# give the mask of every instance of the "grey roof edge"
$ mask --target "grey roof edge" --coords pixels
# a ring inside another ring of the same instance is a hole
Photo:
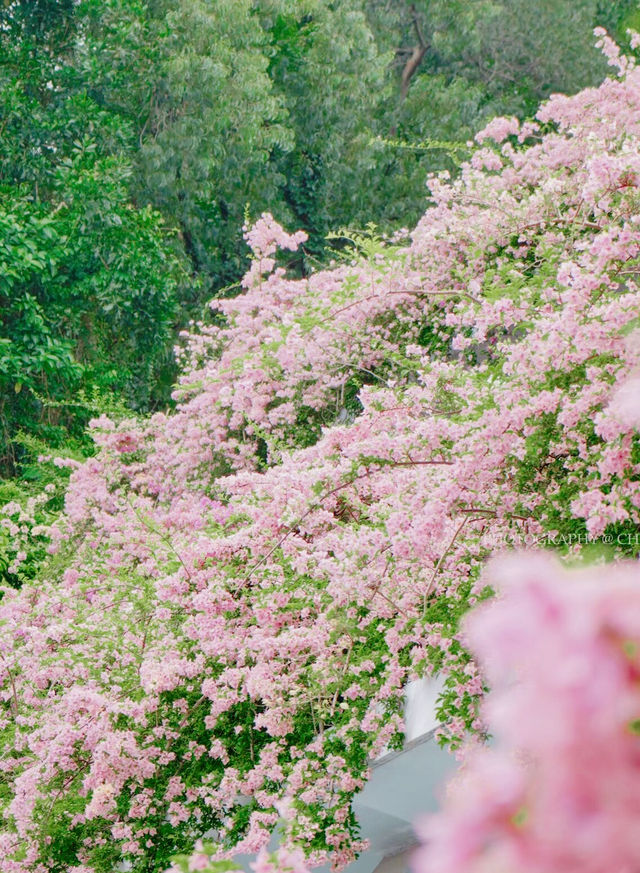
[[[421,745],[434,739],[438,728],[434,728],[405,743],[402,749],[389,751],[371,762],[370,766],[372,770],[376,769],[409,752],[420,745]]]

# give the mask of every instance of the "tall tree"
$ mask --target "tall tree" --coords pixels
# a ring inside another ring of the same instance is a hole
[[[294,145],[285,124],[285,109],[269,78],[268,36],[260,27],[249,0],[223,0],[213,3],[202,0],[139,2],[116,0],[90,2],[83,6],[85,38],[77,47],[78,63],[97,101],[110,108],[133,125],[139,143],[133,192],[138,203],[152,203],[178,225],[194,272],[219,285],[236,280],[244,264],[240,232],[247,203],[260,210],[276,200],[278,187],[283,180],[269,159],[274,150],[285,151]]]

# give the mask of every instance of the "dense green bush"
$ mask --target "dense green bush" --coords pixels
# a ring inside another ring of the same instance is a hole
[[[159,213],[133,205],[130,194],[132,127],[100,106],[85,90],[69,55],[73,41],[72,6],[36,4],[33,17],[21,17],[22,6],[9,7],[12,17],[1,34],[0,99],[3,110],[3,132],[0,147],[0,471],[12,471],[28,458],[17,435],[24,431],[55,447],[70,438],[81,439],[87,421],[113,394],[137,409],[149,409],[165,395],[173,379],[172,346],[179,319],[178,291],[185,278],[178,245]]]

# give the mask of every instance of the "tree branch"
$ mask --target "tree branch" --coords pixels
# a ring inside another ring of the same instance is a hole
[[[419,67],[427,51],[428,46],[421,29],[415,4],[412,4],[410,8],[412,15],[412,21],[418,41],[404,67],[402,72],[401,87],[401,99],[404,100],[407,96],[411,80]]]

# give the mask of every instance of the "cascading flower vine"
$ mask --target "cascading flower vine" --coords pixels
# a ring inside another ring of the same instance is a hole
[[[640,503],[638,423],[627,401],[640,365],[638,334],[640,247],[640,73],[628,62],[618,77],[572,97],[554,97],[539,110],[536,123],[495,122],[477,137],[483,144],[453,182],[443,175],[431,180],[431,204],[406,245],[368,242],[369,256],[296,280],[275,265],[276,246],[294,249],[303,236],[286,234],[268,215],[246,234],[258,257],[238,297],[213,301],[218,317],[184,339],[176,411],[141,422],[93,422],[98,453],[72,474],[64,516],[51,531],[50,561],[19,591],[5,591],[0,607],[0,671],[4,831],[0,839],[6,873],[109,873],[125,861],[133,871],[159,871],[203,838],[213,862],[263,849],[277,824],[285,853],[302,846],[310,862],[347,863],[360,848],[350,800],[365,782],[369,760],[390,743],[401,743],[403,687],[411,677],[443,673],[442,730],[455,747],[469,730],[482,732],[482,677],[459,635],[460,616],[488,592],[481,571],[488,555],[512,541],[541,541],[577,550],[588,540],[606,535],[614,551],[636,554]]]

